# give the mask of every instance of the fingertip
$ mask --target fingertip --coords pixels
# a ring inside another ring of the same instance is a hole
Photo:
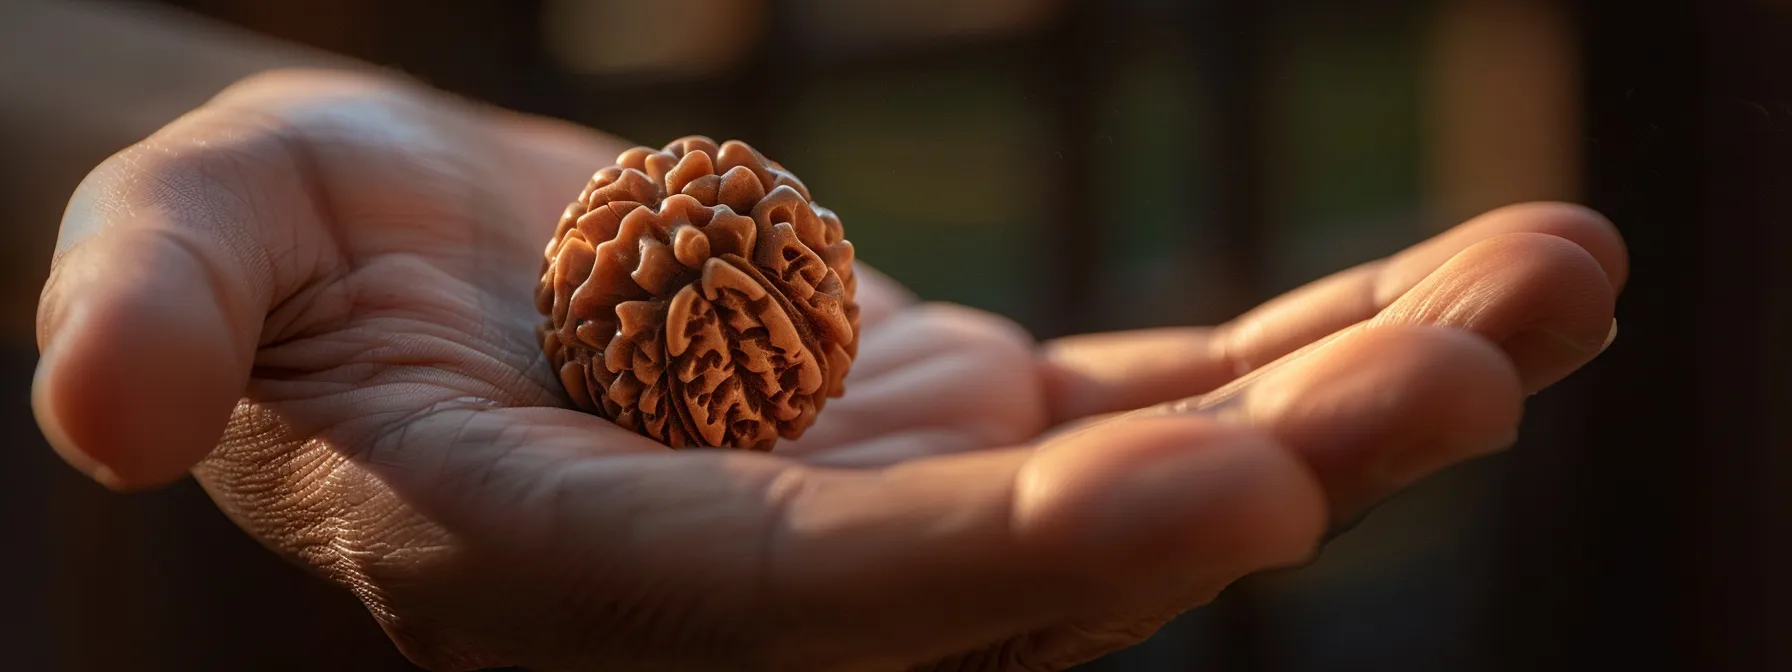
[[[56,296],[55,321],[47,326],[32,392],[33,412],[47,441],[69,464],[111,489],[124,490],[151,488],[180,479],[215,446],[247,379],[248,363],[216,297],[197,295],[210,283],[191,259],[110,255],[104,269],[94,260],[69,261]]]
[[[34,375],[31,391],[31,404],[34,417],[46,442],[63,460],[78,471],[104,486],[114,490],[120,490],[124,488],[113,471],[89,455],[70,438],[61,419],[60,411],[53,388],[56,350],[45,345]]]
[[[1463,328],[1499,344],[1517,366],[1529,393],[1555,383],[1596,357],[1603,349],[1612,333],[1615,292],[1594,255],[1577,243],[1549,234],[1532,231],[1493,236],[1460,252],[1372,320],[1374,325],[1425,324]]]
[[[1405,326],[1364,332],[1364,346],[1387,352],[1405,352],[1413,355],[1390,373],[1386,386],[1404,388],[1407,408],[1389,415],[1391,422],[1405,425],[1408,446],[1379,462],[1381,484],[1393,488],[1404,487],[1451,465],[1511,447],[1524,414],[1525,383],[1522,371],[1501,346],[1472,333],[1439,327]]]
[[[1523,414],[1523,386],[1517,368],[1497,346],[1483,338],[1457,329],[1420,325],[1389,325],[1359,330],[1257,381],[1221,416],[1248,424],[1272,435],[1309,464],[1323,484],[1333,511],[1343,518],[1355,515],[1361,508],[1451,464],[1488,454],[1508,445]]]
[[[1617,226],[1603,214],[1586,206],[1569,202],[1544,201],[1517,204],[1495,210],[1485,215],[1485,219],[1505,223],[1501,227],[1512,232],[1525,231],[1555,236],[1573,243],[1583,249],[1596,260],[1614,291],[1621,290],[1628,280],[1629,260],[1627,247]]]

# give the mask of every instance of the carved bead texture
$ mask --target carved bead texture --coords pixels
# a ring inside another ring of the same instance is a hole
[[[656,150],[640,147],[621,153],[615,165],[599,170],[562,216],[548,247],[535,303],[547,319],[541,331],[543,349],[575,405],[675,448],[704,446],[770,451],[779,438],[797,439],[811,426],[827,401],[844,393],[843,381],[856,354],[859,325],[851,245],[836,214],[815,204],[808,190],[794,175],[742,142],[691,136]]]

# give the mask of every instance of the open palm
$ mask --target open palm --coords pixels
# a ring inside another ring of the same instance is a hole
[[[542,249],[570,195],[624,146],[587,130],[472,105],[409,84],[331,73],[282,73],[253,79],[97,169],[73,200],[39,320],[44,357],[35,402],[46,433],[70,461],[115,488],[157,486],[190,471],[249,534],[355,592],[410,657],[437,670],[520,664],[537,668],[752,669],[1059,668],[1133,642],[1245,573],[1306,560],[1325,524],[1449,463],[1498,448],[1517,422],[1523,396],[1566,375],[1604,347],[1624,266],[1621,243],[1597,216],[1560,205],[1496,213],[1390,260],[1336,275],[1220,328],[1095,335],[1041,345],[1008,321],[966,308],[918,303],[873,270],[861,269],[862,343],[846,389],[804,436],[767,454],[720,450],[674,451],[568,406],[535,336],[534,288]]]

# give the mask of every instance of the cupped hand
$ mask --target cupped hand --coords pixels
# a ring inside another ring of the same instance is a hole
[[[1309,560],[1326,528],[1427,474],[1510,443],[1526,396],[1579,368],[1610,342],[1614,297],[1627,272],[1623,245],[1607,222],[1576,206],[1536,204],[1498,210],[1391,258],[1320,280],[1222,326],[1093,335],[1040,344],[1001,318],[961,307],[917,303],[885,277],[861,270],[862,342],[847,388],[803,438],[766,453],[668,449],[568,406],[536,343],[532,289],[554,220],[586,178],[625,145],[584,129],[484,107],[394,79],[326,72],[283,72],[252,78],[99,167],[73,196],[40,312],[41,361],[33,401],[45,434],[68,461],[114,489],[154,487],[192,472],[225,512],[257,539],[355,593],[410,658],[440,671],[519,664],[535,669],[1057,669],[1133,643],[1245,574]]]

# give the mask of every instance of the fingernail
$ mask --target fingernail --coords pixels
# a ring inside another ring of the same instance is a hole
[[[46,340],[34,374],[31,393],[31,404],[34,416],[47,443],[64,461],[81,473],[111,489],[119,489],[121,484],[114,471],[85,452],[71,439],[55,408],[52,391],[52,375],[60,349],[53,334]],[[79,319],[76,315],[70,315],[70,320]]]
[[[1553,385],[1601,354],[1615,337],[1615,332],[1610,328],[1600,342],[1595,342],[1583,337],[1572,337],[1551,329],[1538,327],[1523,331],[1504,340],[1501,345],[1517,366],[1523,378],[1523,383],[1527,396],[1532,396]]]
[[[1533,332],[1546,336],[1558,342],[1569,351],[1584,354],[1589,352],[1596,353],[1602,351],[1615,338],[1615,334],[1609,329],[1607,334],[1597,346],[1586,340],[1577,340],[1554,330],[1546,329],[1537,329]]]
[[[1606,338],[1600,348],[1600,352],[1603,352],[1610,347],[1615,340],[1618,334],[1618,324],[1615,317],[1612,322]]]

